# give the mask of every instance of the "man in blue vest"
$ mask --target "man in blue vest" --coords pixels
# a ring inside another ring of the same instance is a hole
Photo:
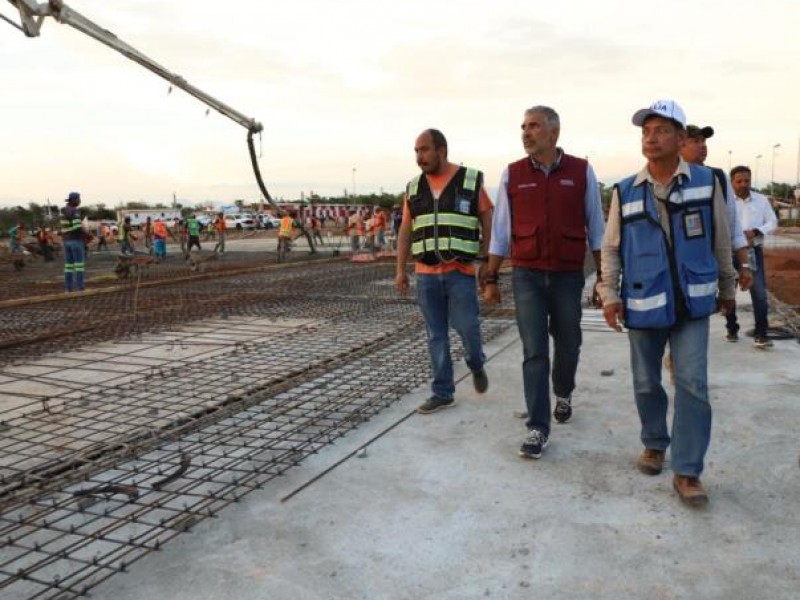
[[[490,238],[493,207],[483,184],[483,174],[478,170],[457,165],[449,161],[446,137],[438,130],[428,128],[417,137],[414,148],[418,165],[423,172],[409,182],[403,204],[403,216],[399,231],[395,285],[398,292],[404,294],[408,292],[409,282],[406,266],[410,256],[415,262],[417,300],[425,321],[433,375],[432,394],[417,410],[420,414],[429,414],[455,405],[455,386],[448,331],[451,324],[462,340],[467,365],[471,371],[475,392],[484,393],[488,387],[488,378],[484,369],[485,357],[482,346],[474,262],[478,256],[485,256]]]
[[[513,290],[518,327],[523,346],[523,381],[528,433],[519,450],[519,456],[538,460],[549,441],[551,421],[550,376],[556,400],[553,416],[558,423],[565,423],[572,417],[572,399],[582,340],[580,322],[582,293],[585,285],[584,266],[588,247],[593,252],[595,265],[599,270],[603,220],[599,189],[594,172],[588,161],[565,153],[557,144],[560,131],[560,119],[555,110],[545,106],[535,106],[525,111],[521,137],[527,156],[509,165],[503,173],[499,186],[485,286],[485,300],[491,304],[500,301],[497,272],[506,256],[511,257]],[[548,336],[552,336],[554,349],[551,374]]]
[[[81,202],[81,198],[79,192],[70,192],[66,201],[66,205],[62,208],[60,223],[64,249],[65,264],[64,271],[65,290],[70,293],[75,289],[79,291],[84,291],[85,247],[85,235],[79,207]]]
[[[642,129],[642,153],[648,161],[643,170],[623,180],[614,189],[602,249],[602,280],[600,286],[605,320],[611,328],[621,332],[623,323],[628,329],[634,393],[641,424],[641,440],[645,448],[637,462],[637,469],[650,476],[662,472],[666,449],[670,447],[674,489],[685,503],[696,508],[709,501],[700,479],[711,434],[711,409],[708,396],[707,367],[709,316],[719,309],[728,310],[734,306],[736,274],[732,262],[730,231],[722,188],[710,168],[686,163],[678,154],[686,136],[686,118],[683,109],[673,100],[659,100],[633,114],[632,123]],[[661,383],[661,361],[668,341],[671,347],[675,378],[674,415],[671,433],[667,424],[668,397]]]

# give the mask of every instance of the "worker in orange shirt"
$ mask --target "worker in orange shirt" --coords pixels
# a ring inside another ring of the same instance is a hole
[[[287,212],[281,217],[278,236],[278,246],[284,245],[287,252],[291,247],[291,242],[294,236],[296,224],[293,214]]]
[[[156,258],[160,260],[166,258],[166,240],[168,235],[170,235],[165,222],[161,218],[157,218],[153,224],[153,252]]]
[[[403,205],[403,219],[399,230],[395,285],[400,294],[408,293],[409,281],[406,265],[410,256],[415,262],[417,300],[425,322],[433,376],[432,395],[416,410],[425,415],[454,405],[455,384],[449,340],[449,324],[453,326],[461,338],[467,365],[471,371],[474,389],[479,393],[485,393],[489,383],[484,367],[486,359],[483,351],[479,319],[479,307],[474,262],[487,254],[491,233],[493,209],[492,203],[483,185],[483,175],[480,171],[455,164],[448,160],[447,140],[439,130],[427,129],[418,136],[415,143],[416,161],[422,172],[408,183]]]
[[[224,214],[220,211],[217,215],[213,223],[213,227],[218,237],[218,240],[214,248],[215,254],[218,250],[220,255],[225,253],[226,231],[226,224],[224,218]]]
[[[373,217],[373,228],[376,251],[382,251],[385,245],[385,233],[387,222],[386,213],[380,208],[376,208]]]

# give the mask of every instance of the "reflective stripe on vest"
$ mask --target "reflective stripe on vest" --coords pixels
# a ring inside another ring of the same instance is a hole
[[[418,216],[413,219],[412,224],[412,230],[416,230],[420,228],[437,225],[442,226],[456,226],[471,229],[477,229],[479,221],[477,217],[465,215],[457,213],[438,213],[438,215],[428,214]]]
[[[412,240],[411,249],[414,260],[430,265],[457,260],[464,262],[471,262],[479,252],[480,246],[479,240],[480,222],[478,216],[482,175],[479,170],[462,166],[458,168],[452,178],[441,191],[438,198],[434,198],[433,191],[422,173],[407,183],[408,206],[412,219]]]
[[[477,255],[479,248],[479,242],[464,240],[457,238],[440,238],[436,241],[429,238],[412,243],[412,254],[416,255],[427,252],[458,251],[468,254]]]
[[[626,326],[633,329],[665,328],[674,325],[682,315],[691,319],[705,317],[715,312],[718,283],[718,268],[714,252],[713,196],[714,192],[713,173],[708,168],[690,165],[691,178],[680,177],[669,194],[669,224],[661,224],[657,203],[647,182],[634,186],[634,177],[629,177],[618,185],[621,220],[620,252],[623,268],[621,293],[626,309]],[[669,227],[673,242],[668,245],[665,227]]]

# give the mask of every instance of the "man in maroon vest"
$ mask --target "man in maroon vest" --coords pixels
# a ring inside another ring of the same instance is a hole
[[[523,458],[539,458],[550,437],[550,359],[548,334],[554,338],[552,378],[556,404],[553,415],[558,422],[565,423],[572,415],[571,395],[574,389],[581,342],[581,299],[585,282],[584,264],[588,239],[598,273],[600,266],[600,248],[604,231],[603,216],[596,177],[588,161],[564,153],[557,145],[560,129],[559,115],[550,107],[535,106],[526,111],[522,125],[522,142],[528,156],[509,165],[502,175],[495,207],[488,266],[484,280],[486,302],[499,303],[498,271],[505,257],[510,255],[512,266],[512,280],[518,328],[523,345],[523,378],[528,434],[518,452]]]

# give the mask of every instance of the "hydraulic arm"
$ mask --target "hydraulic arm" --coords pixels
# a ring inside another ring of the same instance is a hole
[[[262,124],[254,119],[247,116],[189,83],[181,76],[169,70],[120,39],[112,32],[97,25],[76,11],[65,5],[62,0],[50,0],[45,3],[39,3],[32,0],[7,0],[18,9],[20,16],[20,25],[4,17],[7,22],[21,30],[29,37],[38,37],[44,20],[49,15],[60,23],[68,25],[102,43],[166,80],[172,85],[183,90],[215,110],[247,129],[247,141],[252,165],[257,182],[265,199],[280,213],[280,209],[271,197],[262,179],[255,152],[253,136],[263,130]],[[312,238],[301,224],[302,229],[313,253],[314,249]]]

